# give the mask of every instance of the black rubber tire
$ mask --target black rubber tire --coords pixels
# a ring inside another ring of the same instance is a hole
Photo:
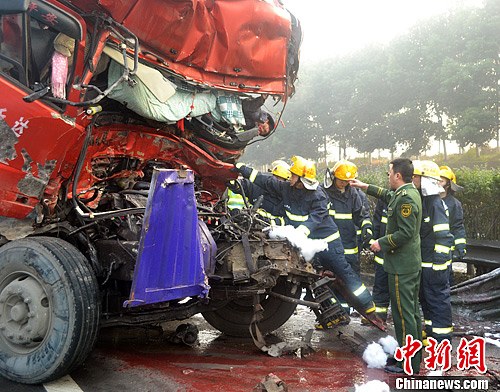
[[[100,306],[97,281],[88,261],[79,250],[72,245],[58,238],[42,237],[32,237],[13,241],[0,248],[0,375],[16,382],[31,384],[47,382],[61,377],[69,373],[86,359],[93,347],[96,340],[99,326]],[[5,322],[19,329],[20,335],[12,334],[13,328],[5,327]],[[33,328],[36,328],[37,338],[33,338]],[[25,341],[20,343],[21,336]]]
[[[230,336],[243,337],[250,337],[249,326],[253,316],[253,301],[251,297],[246,297],[228,301],[224,306],[214,311],[204,312],[202,314],[205,320],[212,326],[218,330]],[[264,334],[270,333],[284,324],[293,314],[297,305],[289,302],[285,302],[275,297],[268,295],[264,295],[260,302],[264,310],[262,319],[258,325],[260,331]],[[292,296],[292,285],[281,278],[272,291],[295,298],[299,298],[301,294],[301,288],[298,288]]]

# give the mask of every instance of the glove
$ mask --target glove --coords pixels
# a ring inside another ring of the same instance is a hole
[[[230,169],[231,172],[238,173],[240,172],[240,168],[244,166],[245,166],[245,164],[240,162],[236,162],[238,163],[234,164],[234,167]]]
[[[370,243],[373,237],[373,233],[371,228],[369,226],[366,226],[362,227],[362,235],[363,247],[366,248]]]
[[[466,254],[466,249],[455,249],[455,251],[453,251],[452,257],[452,261],[460,261],[464,259]]]

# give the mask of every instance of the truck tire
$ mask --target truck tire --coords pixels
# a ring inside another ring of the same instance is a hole
[[[228,301],[224,306],[214,311],[204,312],[202,314],[205,320],[212,326],[218,330],[230,336],[243,337],[250,337],[249,327],[254,313],[253,308],[253,299],[250,297],[243,297]],[[296,308],[296,304],[285,302],[273,296],[266,295],[262,297],[260,304],[264,308],[263,317],[258,326],[261,332],[265,334],[272,332],[284,324],[292,315]],[[301,294],[301,288],[297,289],[292,295],[292,285],[283,279],[279,279],[277,285],[271,290],[277,293],[295,298],[299,298]]]
[[[99,325],[100,310],[97,281],[87,259],[72,245],[58,238],[42,237],[32,237],[13,241],[0,248],[0,375],[16,382],[31,384],[47,382],[62,377],[70,372],[84,361],[92,349],[96,339]]]

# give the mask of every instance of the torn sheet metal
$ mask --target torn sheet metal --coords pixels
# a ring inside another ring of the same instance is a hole
[[[0,163],[8,163],[8,161],[13,160],[17,157],[15,146],[15,144],[19,141],[15,133],[0,115]]]
[[[20,219],[12,218],[0,217],[0,236],[4,237],[10,241],[23,238],[34,233],[33,220],[31,219]]]
[[[56,160],[51,160],[47,161],[43,164],[37,163],[37,175],[34,174],[32,165],[33,161],[28,152],[23,148],[21,152],[24,160],[22,170],[27,173],[25,177],[18,182],[18,188],[21,193],[25,195],[40,198],[48,183],[51,175],[56,165]]]
[[[298,58],[298,43],[293,44],[297,39],[292,40],[292,36],[301,36],[297,22],[279,1],[243,0],[192,0],[188,1],[168,0],[138,0],[122,1],[100,0],[72,0],[72,4],[89,13],[101,10],[126,27],[138,37],[143,52],[154,53],[158,59],[158,65],[163,66],[192,80],[216,87],[284,95],[287,87],[286,75],[292,73],[287,69],[298,65],[293,60]],[[288,80],[288,85],[292,87],[294,80]],[[288,51],[294,52],[291,56]]]

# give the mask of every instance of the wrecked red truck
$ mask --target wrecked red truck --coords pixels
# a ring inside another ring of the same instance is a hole
[[[324,324],[339,311],[330,302],[328,285],[287,241],[266,239],[252,206],[235,216],[228,214],[224,195],[227,181],[237,177],[232,168],[247,144],[257,133],[246,123],[243,108],[249,102],[263,103],[267,97],[284,106],[293,93],[298,70],[301,33],[298,20],[277,0],[31,0],[0,1],[0,376],[22,383],[40,383],[59,378],[81,364],[92,349],[101,327],[154,324],[185,319],[200,312],[220,332],[247,337],[253,320],[264,334],[276,329],[288,320],[299,302],[311,306]],[[300,300],[303,287],[310,292],[310,301]],[[260,304],[259,318],[253,309]]]

